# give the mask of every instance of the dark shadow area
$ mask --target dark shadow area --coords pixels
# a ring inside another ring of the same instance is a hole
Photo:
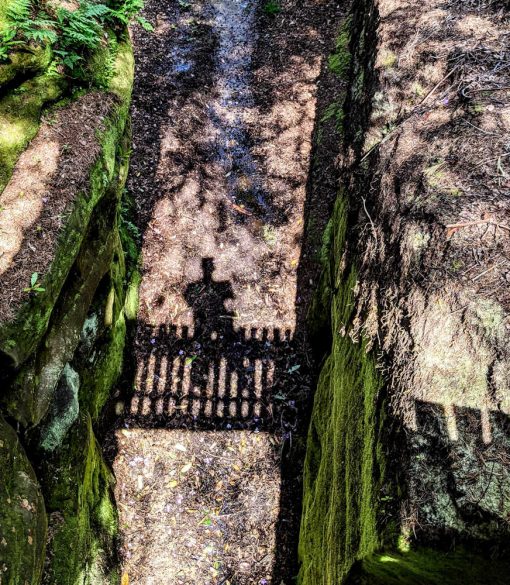
[[[408,429],[404,440],[407,447],[412,476],[401,499],[411,502],[404,514],[408,545],[390,541],[380,550],[355,563],[350,571],[346,581],[350,585],[453,585],[467,582],[474,585],[496,584],[501,585],[508,583],[509,528],[503,487],[509,485],[510,431],[510,417],[505,412],[423,401],[414,401],[414,429]],[[402,510],[397,506],[391,516],[402,515]]]
[[[291,331],[235,328],[235,315],[225,304],[234,297],[231,282],[214,280],[214,260],[205,257],[202,261],[203,278],[187,286],[185,297],[193,312],[194,332],[187,326],[161,326],[156,328],[139,325],[139,342],[152,347],[135,382],[135,391],[124,421],[130,426],[159,428],[276,430],[292,430],[295,419],[294,408],[287,399],[301,377],[300,368],[295,363],[296,351]]]
[[[414,529],[420,543],[451,547],[460,544],[480,547],[491,552],[491,556],[501,556],[501,550],[508,550],[510,533],[505,503],[501,498],[510,482],[510,417],[503,411],[485,410],[458,405],[451,406],[427,402],[415,401],[416,427],[410,439],[410,465],[414,470],[413,477],[420,477],[411,487],[411,498],[416,510],[416,525]],[[446,519],[453,513],[459,519],[454,525]],[[486,540],[480,540],[480,535],[486,535]],[[465,523],[464,529],[459,528]]]

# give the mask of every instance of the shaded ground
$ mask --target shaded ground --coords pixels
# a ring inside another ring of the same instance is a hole
[[[123,568],[134,584],[215,584],[290,583],[296,572],[295,558],[301,494],[301,458],[314,370],[303,322],[318,271],[321,236],[335,190],[334,148],[311,172],[313,132],[338,82],[327,72],[326,59],[343,16],[336,2],[282,2],[279,14],[270,17],[257,2],[218,1],[197,3],[153,1],[147,5],[146,14],[156,27],[153,35],[134,30],[138,66],[133,109],[133,154],[129,188],[135,198],[143,242],[139,317],[132,364],[135,393],[127,399],[114,441],[117,496],[121,517]],[[337,139],[333,124],[323,130],[323,149]],[[316,189],[312,177],[320,177],[323,187]]]

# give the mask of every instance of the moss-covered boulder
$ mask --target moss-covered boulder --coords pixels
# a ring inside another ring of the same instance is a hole
[[[103,460],[102,453],[94,434],[90,417],[86,415],[80,415],[59,452],[47,458],[41,473],[42,482],[49,518],[50,539],[46,570],[43,583],[54,585],[96,585],[109,582],[115,575],[115,540],[117,533],[117,513],[113,502],[112,489],[113,476]]]
[[[507,17],[493,3],[476,8],[489,61],[470,61],[460,73],[452,63],[473,50],[472,6],[465,3],[444,4],[434,0],[411,4],[394,0],[362,0],[352,5],[349,86],[344,105],[344,181],[324,243],[329,258],[311,314],[316,336],[331,339],[315,396],[306,456],[300,549],[302,585],[381,584],[505,583],[508,579],[510,473],[507,460],[510,452],[510,339],[509,328],[510,302],[500,283],[504,275],[495,259],[507,242],[493,218],[508,215],[508,196],[486,164],[491,150],[496,160],[501,149],[480,128],[507,128],[496,98],[487,95],[486,105],[467,101],[453,88],[470,86],[496,74],[488,62],[498,57],[506,33]],[[432,22],[437,31],[455,21],[454,47],[450,35],[427,36],[424,31]],[[459,154],[459,144],[473,146]]]
[[[45,555],[47,524],[45,506],[38,481],[33,469],[15,432],[0,415],[0,506],[0,583],[7,585],[30,585],[39,583],[42,573]]]
[[[53,73],[43,72],[35,77],[25,81],[12,91],[5,94],[0,100],[0,193],[5,188],[10,178],[17,160],[20,155],[37,133],[39,128],[41,114],[45,106],[61,98],[67,86],[67,81],[63,76]]]
[[[17,378],[11,386],[6,402],[8,411],[25,426],[37,425],[46,413],[53,397],[56,386],[63,372],[65,366],[72,358],[79,341],[84,322],[98,285],[112,263],[115,232],[111,230],[117,204],[116,196],[110,203],[110,214],[102,206],[98,211],[69,277],[69,283],[64,288],[57,307],[53,312],[51,322],[40,350],[35,353],[22,368]]]
[[[24,77],[31,73],[34,73],[45,70],[49,65],[52,59],[53,54],[50,45],[28,45],[10,53],[5,61],[0,63],[0,88],[15,79],[17,76]]]
[[[125,178],[125,146],[124,139],[132,76],[132,57],[125,42],[118,50],[119,71],[112,81],[111,94],[89,93],[58,112],[56,120],[42,128],[38,136],[19,160],[10,183],[0,198],[4,206],[3,212],[11,222],[11,227],[2,245],[5,249],[1,260],[5,266],[3,278],[7,285],[0,297],[3,317],[0,321],[0,344],[7,367],[20,371],[5,400],[11,415],[25,426],[36,426],[46,413],[58,381],[66,363],[70,361],[78,344],[83,325],[96,290],[104,275],[110,270],[115,246],[119,246],[116,225],[120,196]],[[47,171],[47,176],[37,175],[38,151],[62,140],[57,137],[64,132],[69,137],[67,148],[55,152],[54,166],[43,165],[42,172]],[[19,194],[20,186],[31,182],[33,187],[27,196]],[[28,202],[30,210],[39,209],[37,218],[25,212]],[[30,288],[30,274],[37,275],[37,286]],[[91,142],[86,157],[82,155],[82,144]],[[43,238],[46,249],[44,255],[37,252]],[[66,221],[62,222],[58,213],[66,213]]]
[[[116,262],[112,264],[110,272],[102,283],[83,328],[80,343],[74,356],[73,363],[77,370],[81,372],[80,401],[82,408],[88,411],[94,421],[98,418],[110,394],[111,389],[121,373],[126,336],[126,319],[124,307],[125,293],[124,281],[125,271],[122,251],[120,247]]]
[[[52,52],[42,48],[34,53],[34,61],[24,61],[14,52],[0,66],[0,79],[8,80],[0,101],[0,200],[3,236],[0,244],[0,411],[14,421],[42,485],[35,498],[37,480],[20,446],[16,432],[0,419],[0,464],[7,458],[8,481],[0,480],[0,583],[13,584],[95,585],[116,582],[115,542],[118,524],[111,492],[113,477],[104,460],[93,429],[121,371],[126,332],[126,297],[135,298],[132,273],[127,274],[124,249],[126,238],[120,220],[121,203],[127,172],[130,146],[129,107],[134,65],[129,38],[110,30],[96,51],[83,64],[88,82],[59,102],[69,83],[49,61]],[[33,493],[23,486],[15,462],[32,483]],[[17,496],[11,511],[5,504],[4,492]],[[16,521],[16,539],[2,533]],[[45,506],[50,515],[47,540]],[[0,23],[6,3],[0,1]],[[43,570],[45,540],[49,543]],[[133,314],[133,302],[128,302],[128,314]],[[1,450],[8,443],[11,452]]]

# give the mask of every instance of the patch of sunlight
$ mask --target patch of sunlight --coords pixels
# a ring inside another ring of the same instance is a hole
[[[26,138],[27,131],[33,124],[33,120],[17,119],[14,121],[10,121],[2,117],[0,128],[0,150],[6,150],[18,147]]]
[[[203,585],[235,577],[242,579],[257,577],[257,581],[270,581],[277,543],[276,527],[278,523],[281,478],[278,454],[271,434],[240,431],[205,431],[132,428],[116,431],[118,452],[114,465],[116,480],[116,500],[119,508],[123,563],[122,572],[139,584],[159,583],[163,574],[167,583],[191,583]]]
[[[47,194],[48,178],[52,177],[57,169],[59,154],[59,144],[55,141],[38,144],[23,153],[18,162],[18,169],[0,197],[0,217],[2,225],[2,237],[0,241],[0,274],[6,272],[11,266],[15,257],[22,248],[25,233],[35,225],[41,214]]]
[[[393,557],[386,555],[382,555],[379,557],[379,561],[385,563],[398,563],[401,562],[397,559]]]

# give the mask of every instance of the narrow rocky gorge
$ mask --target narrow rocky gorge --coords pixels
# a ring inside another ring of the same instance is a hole
[[[134,40],[137,69],[133,102],[134,145],[128,187],[136,204],[142,241],[139,310],[134,343],[134,395],[126,397],[125,413],[112,440],[122,539],[123,570],[136,582],[156,583],[163,572],[172,583],[253,583],[289,581],[297,571],[296,557],[301,491],[300,470],[314,365],[304,329],[304,314],[320,269],[318,257],[326,217],[315,210],[316,222],[308,258],[302,248],[311,198],[309,172],[318,114],[318,82],[328,75],[325,53],[334,47],[334,33],[345,13],[329,2],[316,11],[289,1],[276,20],[256,2],[222,2],[181,5],[163,2],[148,3],[145,14],[157,24],[153,33],[136,30]],[[330,207],[336,190],[321,189],[320,210]]]

